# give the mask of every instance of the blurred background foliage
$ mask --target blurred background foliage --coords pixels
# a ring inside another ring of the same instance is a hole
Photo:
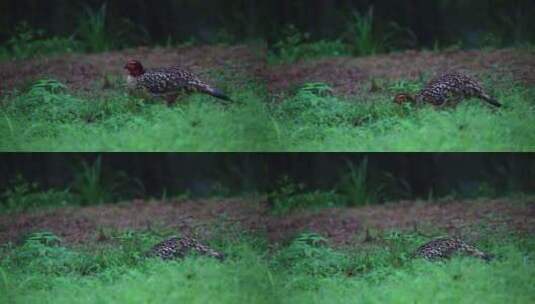
[[[119,0],[107,1],[95,0],[77,1],[55,0],[2,0],[0,4],[0,41],[4,46],[3,52],[11,52],[23,57],[30,57],[32,52],[45,53],[55,48],[60,48],[64,51],[102,51],[140,45],[159,45],[168,46],[191,43],[235,43],[247,41],[265,41],[272,48],[277,49],[313,41],[324,43],[310,48],[326,48],[334,55],[345,52],[362,55],[408,48],[443,48],[453,46],[466,48],[487,47],[501,47],[535,42],[535,2],[530,0],[435,0],[378,1],[360,0],[262,0],[258,1],[238,0]]]
[[[85,205],[107,203],[138,198],[168,199],[178,197],[186,198],[221,197],[257,194],[264,195],[278,213],[306,207],[355,206],[413,199],[434,200],[506,196],[532,193],[535,188],[535,157],[530,154],[461,154],[439,153],[425,154],[249,154],[76,154],[23,154],[0,154],[1,165],[0,170],[1,206],[5,209],[24,209],[50,205]]]

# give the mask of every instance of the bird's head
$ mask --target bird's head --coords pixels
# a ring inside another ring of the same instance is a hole
[[[393,101],[398,104],[401,105],[408,102],[414,102],[415,98],[410,94],[406,93],[400,93],[395,96]]]
[[[125,64],[124,69],[126,69],[131,76],[136,77],[141,75],[144,73],[144,69],[142,65],[139,61],[135,60],[130,60]]]

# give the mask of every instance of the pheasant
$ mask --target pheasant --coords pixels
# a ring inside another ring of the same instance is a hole
[[[483,100],[494,106],[499,107],[503,106],[498,101],[487,94],[479,83],[479,82],[464,74],[457,72],[448,72],[450,73],[445,73],[431,80],[418,94],[414,95],[406,93],[402,93],[395,96],[394,101],[399,104],[406,103],[404,102],[430,103],[436,106],[441,106],[445,104],[449,101],[458,102],[462,100],[475,97]]]
[[[135,91],[139,91],[147,93],[153,96],[160,96],[165,98],[168,104],[174,103],[177,97],[183,93],[187,94],[197,92],[207,94],[220,99],[228,101],[233,101],[228,97],[222,91],[202,81],[192,73],[183,69],[178,66],[174,66],[165,68],[149,69],[145,70],[141,63],[136,60],[129,60],[124,67],[128,71],[127,84],[130,90]]]
[[[445,238],[441,238],[435,239],[421,246],[414,252],[414,256],[418,256],[426,259],[431,261],[435,261],[439,259],[449,258],[456,254],[461,254],[475,257],[490,261],[493,257],[492,255],[485,253],[457,238],[443,237]]]
[[[163,241],[159,243],[152,247],[148,253],[149,256],[155,256],[160,258],[164,260],[169,260],[177,258],[183,258],[187,255],[192,251],[196,252],[197,254],[206,256],[213,257],[222,261],[224,258],[223,254],[214,250],[203,244],[196,239],[191,237],[183,236],[185,237],[173,237],[169,239]]]

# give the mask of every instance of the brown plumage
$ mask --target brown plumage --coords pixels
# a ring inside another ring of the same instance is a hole
[[[168,260],[180,258],[184,258],[185,257],[192,252],[197,254],[217,258],[215,259],[223,260],[224,256],[223,254],[214,250],[203,244],[196,239],[191,237],[184,236],[182,237],[173,237],[169,239],[163,241],[159,243],[152,247],[148,253],[149,256],[153,256],[158,257],[164,260]]]
[[[436,106],[441,106],[450,102],[457,103],[464,99],[473,98],[478,98],[483,100],[496,107],[501,107],[501,105],[498,101],[487,94],[478,81],[464,74],[457,72],[447,72],[431,80],[418,94],[414,95],[406,93],[399,94],[393,99],[396,103],[401,104],[406,102],[429,103]]]
[[[130,59],[124,67],[128,71],[127,82],[128,88],[134,91],[141,91],[149,94],[153,96],[164,97],[170,105],[173,103],[180,94],[189,94],[197,92],[210,95],[223,100],[230,101],[232,100],[218,89],[202,81],[194,74],[177,66],[164,68],[150,69],[145,70],[139,61]]]
[[[431,261],[435,261],[441,259],[447,259],[457,254],[471,256],[483,259],[487,261],[491,260],[493,256],[479,250],[475,247],[466,243],[460,239],[456,238],[445,237],[443,238],[439,238],[428,242],[421,246],[415,251],[414,256],[421,257]]]

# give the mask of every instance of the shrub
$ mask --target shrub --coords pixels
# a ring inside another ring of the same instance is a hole
[[[332,207],[338,205],[340,201],[340,199],[334,191],[323,191],[319,190],[311,191],[305,191],[305,184],[298,184],[292,181],[289,177],[286,176],[277,182],[276,190],[268,194],[272,198],[273,204],[272,212],[276,214],[286,214],[297,210]]]
[[[268,62],[272,64],[285,63],[292,63],[301,60],[329,56],[339,56],[349,54],[347,46],[340,40],[327,40],[311,41],[309,33],[302,33],[293,25],[288,25],[283,31],[283,38],[274,44],[274,51],[270,52],[268,58]]]
[[[46,191],[41,190],[37,183],[29,183],[20,175],[10,182],[10,187],[0,194],[0,210],[3,212],[13,212],[26,211],[31,209],[47,207],[64,206],[68,204],[72,204],[76,201],[69,189],[62,190],[50,189]]]
[[[347,173],[342,178],[337,187],[337,192],[343,196],[348,206],[358,206],[371,204],[375,204],[381,202],[382,196],[382,191],[384,185],[373,182],[369,174],[367,156],[357,166],[349,161],[347,163]]]
[[[5,46],[0,48],[0,58],[7,58],[26,59],[34,57],[59,53],[68,53],[80,50],[80,45],[71,37],[67,38],[57,37],[47,37],[44,30],[36,29],[32,29],[26,22],[22,22],[15,27],[15,32],[7,42]]]

